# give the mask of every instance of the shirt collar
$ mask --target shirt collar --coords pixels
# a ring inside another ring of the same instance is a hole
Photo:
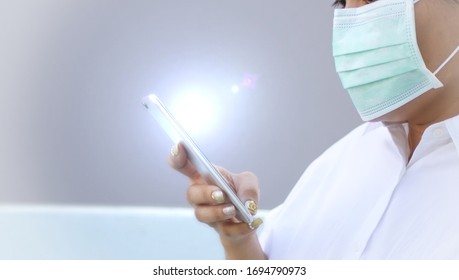
[[[452,140],[459,154],[459,115],[456,116],[451,118],[444,121],[444,122]],[[395,126],[403,126],[406,124],[390,124],[382,122],[368,122],[366,127],[363,133],[363,135],[370,133],[375,130],[382,127],[389,128]]]
[[[386,126],[381,122],[367,122],[366,125],[366,127],[363,132],[363,135],[365,135],[381,127]]]
[[[366,127],[363,132],[363,135],[370,133],[375,130],[382,127],[388,128],[398,126],[405,126],[405,124],[399,123],[393,123],[375,122],[368,122]]]
[[[452,139],[457,151],[459,152],[459,115],[455,116],[455,117],[445,120],[446,127]]]

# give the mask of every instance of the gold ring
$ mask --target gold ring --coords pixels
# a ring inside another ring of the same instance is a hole
[[[257,211],[258,211],[258,207],[256,203],[252,200],[247,200],[245,203],[246,208],[247,208],[252,215],[256,215]]]

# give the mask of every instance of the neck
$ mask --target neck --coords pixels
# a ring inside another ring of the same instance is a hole
[[[420,112],[407,120],[409,130],[408,135],[408,141],[410,149],[410,158],[419,143],[426,128],[435,123],[437,123],[453,117],[459,115],[459,83],[455,82],[447,87],[427,93],[428,101],[425,106],[417,111]]]
[[[435,123],[440,122],[455,116],[459,115],[459,57],[457,54],[454,59],[450,61],[450,65],[445,66],[442,72],[438,73],[438,77],[444,83],[444,87],[427,92],[419,100],[423,99],[418,108],[416,108],[416,113],[411,115],[407,120],[408,126],[409,128],[408,139],[410,150],[410,158],[418,145],[426,128]]]
[[[416,148],[420,142],[423,134],[425,130],[428,126],[420,125],[415,125],[408,123],[409,130],[408,137],[408,143],[410,151],[409,150],[409,155],[408,160],[410,160]]]

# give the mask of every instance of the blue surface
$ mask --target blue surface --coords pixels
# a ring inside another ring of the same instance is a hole
[[[178,259],[224,259],[224,254],[216,234],[212,228],[195,220],[192,209],[176,208],[142,208],[120,207],[79,207],[57,206],[0,206],[0,259],[145,259],[152,260],[159,259],[163,260]]]

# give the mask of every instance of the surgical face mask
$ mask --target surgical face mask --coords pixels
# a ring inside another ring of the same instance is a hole
[[[419,51],[416,38],[413,0],[381,0],[358,8],[342,9],[335,10],[333,40],[333,53],[336,68],[344,88],[349,92],[351,98],[363,121],[371,120],[379,117],[398,108],[431,89],[444,86],[434,75],[459,51],[459,46],[442,65],[433,73],[427,69]]]

